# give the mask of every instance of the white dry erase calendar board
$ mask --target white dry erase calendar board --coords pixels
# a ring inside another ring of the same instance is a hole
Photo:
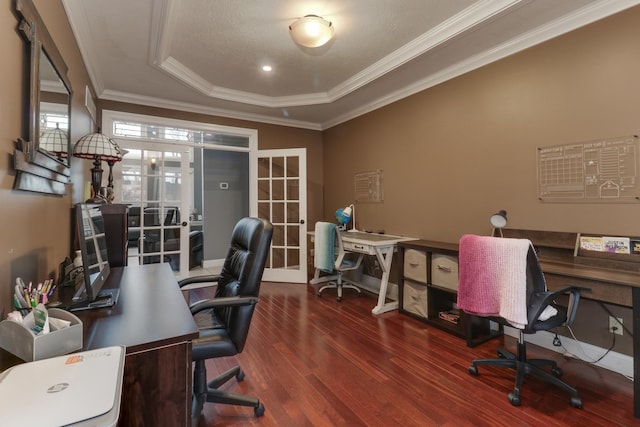
[[[383,175],[382,170],[377,170],[375,171],[358,173],[354,174],[355,201],[359,203],[367,202],[370,203],[382,203],[384,200],[384,196],[382,184],[382,179]]]
[[[545,202],[586,203],[640,203],[640,185],[639,178],[640,152],[638,135],[628,136],[548,147],[537,148],[538,199]]]

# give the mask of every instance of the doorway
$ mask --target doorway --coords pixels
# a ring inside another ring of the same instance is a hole
[[[149,245],[134,256],[143,262],[174,262],[177,250],[181,255],[178,263],[180,271],[192,264],[189,255],[193,241],[188,237],[195,230],[201,231],[203,251],[202,266],[222,266],[232,228],[242,216],[256,216],[270,220],[274,225],[274,239],[264,274],[265,280],[305,283],[307,279],[306,244],[306,149],[293,149],[258,151],[258,130],[103,110],[104,133],[130,152],[114,169],[114,178],[117,186],[115,193],[117,202],[127,203],[141,211],[138,220],[140,225],[133,225],[134,239],[137,228],[142,237],[150,231],[156,232],[156,246]],[[158,186],[173,190],[176,179],[180,181],[180,196],[148,196],[150,181],[155,184],[156,175]],[[165,242],[172,232],[180,235],[179,249],[190,247],[190,251],[175,249],[172,242]],[[157,208],[158,215],[144,223],[144,209]],[[165,223],[173,206],[180,203],[179,221],[175,215]],[[154,152],[156,170],[151,169]],[[125,178],[127,184],[131,182],[131,189],[124,188]],[[138,246],[145,244],[137,236]]]
[[[114,169],[114,182],[116,201],[129,205],[128,230],[128,265],[167,262],[173,270],[186,275],[189,265],[189,251],[181,249],[189,247],[189,238],[188,221],[183,218],[184,213],[189,211],[190,201],[190,186],[185,178],[189,177],[190,151],[189,147],[174,147],[169,151],[164,144],[137,144],[129,142],[122,147],[129,152]]]

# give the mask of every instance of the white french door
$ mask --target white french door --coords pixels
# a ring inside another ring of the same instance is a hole
[[[306,193],[306,149],[300,149],[259,150],[257,154],[257,178],[253,183],[258,189],[253,193],[257,199],[252,204],[256,210],[258,217],[267,219],[273,224],[274,230],[271,249],[262,279],[268,281],[307,283],[307,233],[306,216],[307,208]]]
[[[167,262],[173,270],[183,275],[187,275],[189,268],[189,212],[191,188],[190,167],[190,147],[147,142],[142,143],[118,138],[117,143],[128,152],[121,162],[114,167],[114,181],[116,202],[129,204],[129,264],[145,264]]]

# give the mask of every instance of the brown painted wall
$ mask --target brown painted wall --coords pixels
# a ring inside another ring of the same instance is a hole
[[[385,203],[357,205],[356,211],[361,227],[445,241],[456,241],[463,232],[486,233],[490,231],[489,216],[500,209],[508,210],[510,227],[565,231],[599,232],[614,234],[640,234],[640,205],[559,204],[538,202],[536,191],[536,148],[553,145],[639,133],[640,57],[640,11],[639,7],[480,69],[328,130],[324,134],[325,158],[332,160],[325,163],[325,217],[330,217],[335,208],[352,202],[352,190],[353,172],[384,169]]]
[[[640,133],[640,48],[640,6],[525,51],[328,130],[324,132],[325,157],[324,172],[325,199],[324,216],[330,220],[336,208],[351,203],[353,196],[353,173],[383,169],[385,201],[381,204],[357,204],[356,215],[359,229],[377,230],[435,240],[454,242],[464,233],[490,234],[489,216],[502,208],[508,211],[510,228],[587,232],[640,236],[640,206],[636,204],[571,204],[545,203],[538,201],[536,183],[536,148]],[[593,311],[598,317],[575,325],[577,330],[597,330],[599,336],[593,341],[606,348],[610,343],[604,312],[596,306]],[[624,310],[625,325],[631,325],[630,310]],[[590,311],[583,309],[580,316],[589,319]]]
[[[2,241],[0,248],[0,311],[7,312],[11,306],[12,291],[16,276],[20,276],[26,281],[41,281],[55,273],[59,262],[69,254],[70,226],[70,209],[72,205],[72,185],[68,187],[68,196],[59,197],[12,191],[14,173],[12,169],[12,157],[15,140],[23,135],[23,120],[27,120],[28,100],[25,96],[28,85],[28,62],[26,58],[25,43],[16,30],[18,22],[13,13],[13,0],[0,0],[0,51],[3,61],[0,83],[0,142],[2,146],[3,158],[0,169],[0,234]],[[84,88],[89,79],[60,0],[33,0],[69,69],[69,75],[74,92],[72,103],[72,142],[91,129],[90,118],[84,106]],[[75,180],[82,172],[82,166],[75,166],[71,169]]]

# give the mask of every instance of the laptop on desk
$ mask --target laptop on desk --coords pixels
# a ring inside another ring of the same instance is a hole
[[[0,374],[0,400],[4,409],[0,412],[0,426],[7,427],[31,425],[41,427],[70,425],[78,427],[83,426],[115,426],[118,422],[124,366],[125,346],[114,346],[16,365]]]

